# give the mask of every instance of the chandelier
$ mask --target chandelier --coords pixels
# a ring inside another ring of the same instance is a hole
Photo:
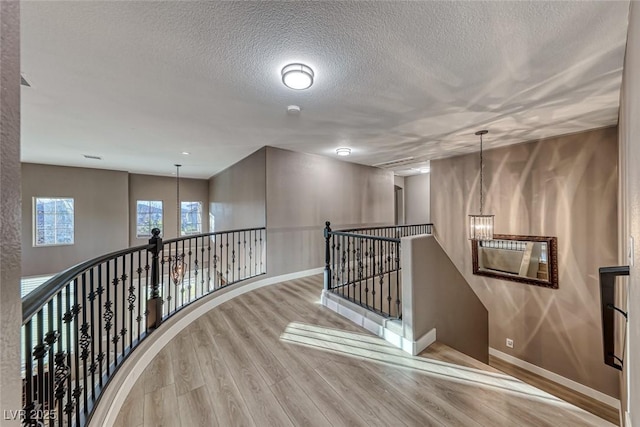
[[[492,240],[494,232],[494,215],[484,214],[483,209],[483,166],[484,168],[483,159],[483,135],[485,135],[489,132],[486,130],[480,130],[474,134],[480,136],[480,214],[469,215],[469,240]]]

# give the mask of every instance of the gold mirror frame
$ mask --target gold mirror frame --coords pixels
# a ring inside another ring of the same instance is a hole
[[[525,242],[543,242],[547,243],[547,248],[548,280],[537,279],[531,277],[519,276],[515,274],[495,272],[480,270],[478,258],[479,253],[478,248],[478,240],[471,240],[472,250],[473,274],[488,277],[540,286],[554,289],[558,288],[557,244],[557,237],[540,236],[506,235],[494,234],[494,240],[501,240]]]

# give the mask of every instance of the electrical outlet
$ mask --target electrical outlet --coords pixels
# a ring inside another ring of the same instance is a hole
[[[513,340],[514,339],[506,338],[506,346],[509,348],[514,348],[514,344]]]

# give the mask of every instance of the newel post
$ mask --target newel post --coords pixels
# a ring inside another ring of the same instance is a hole
[[[162,239],[160,236],[160,229],[154,228],[152,231],[152,236],[148,243],[155,246],[148,250],[152,253],[151,268],[151,285],[152,289],[151,293],[151,297],[147,302],[147,323],[148,329],[155,329],[162,323],[162,297],[160,294],[160,267],[159,263],[160,259],[160,252],[162,252],[163,246]]]
[[[331,260],[330,241],[331,237],[330,232],[331,234],[330,222],[326,220],[324,232],[325,244],[325,259],[324,282],[324,290],[331,290],[331,270],[330,266]]]

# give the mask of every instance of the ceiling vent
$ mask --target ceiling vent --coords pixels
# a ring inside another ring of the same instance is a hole
[[[21,84],[22,86],[31,87],[31,86],[28,81],[27,81],[23,75],[21,75]]]
[[[102,157],[93,155],[86,155],[85,153],[84,157],[87,159],[98,160],[102,160]]]
[[[374,164],[372,165],[373,167],[388,168],[394,167],[407,164],[412,162],[414,161],[414,157],[408,157],[406,158],[398,159],[380,163]]]

